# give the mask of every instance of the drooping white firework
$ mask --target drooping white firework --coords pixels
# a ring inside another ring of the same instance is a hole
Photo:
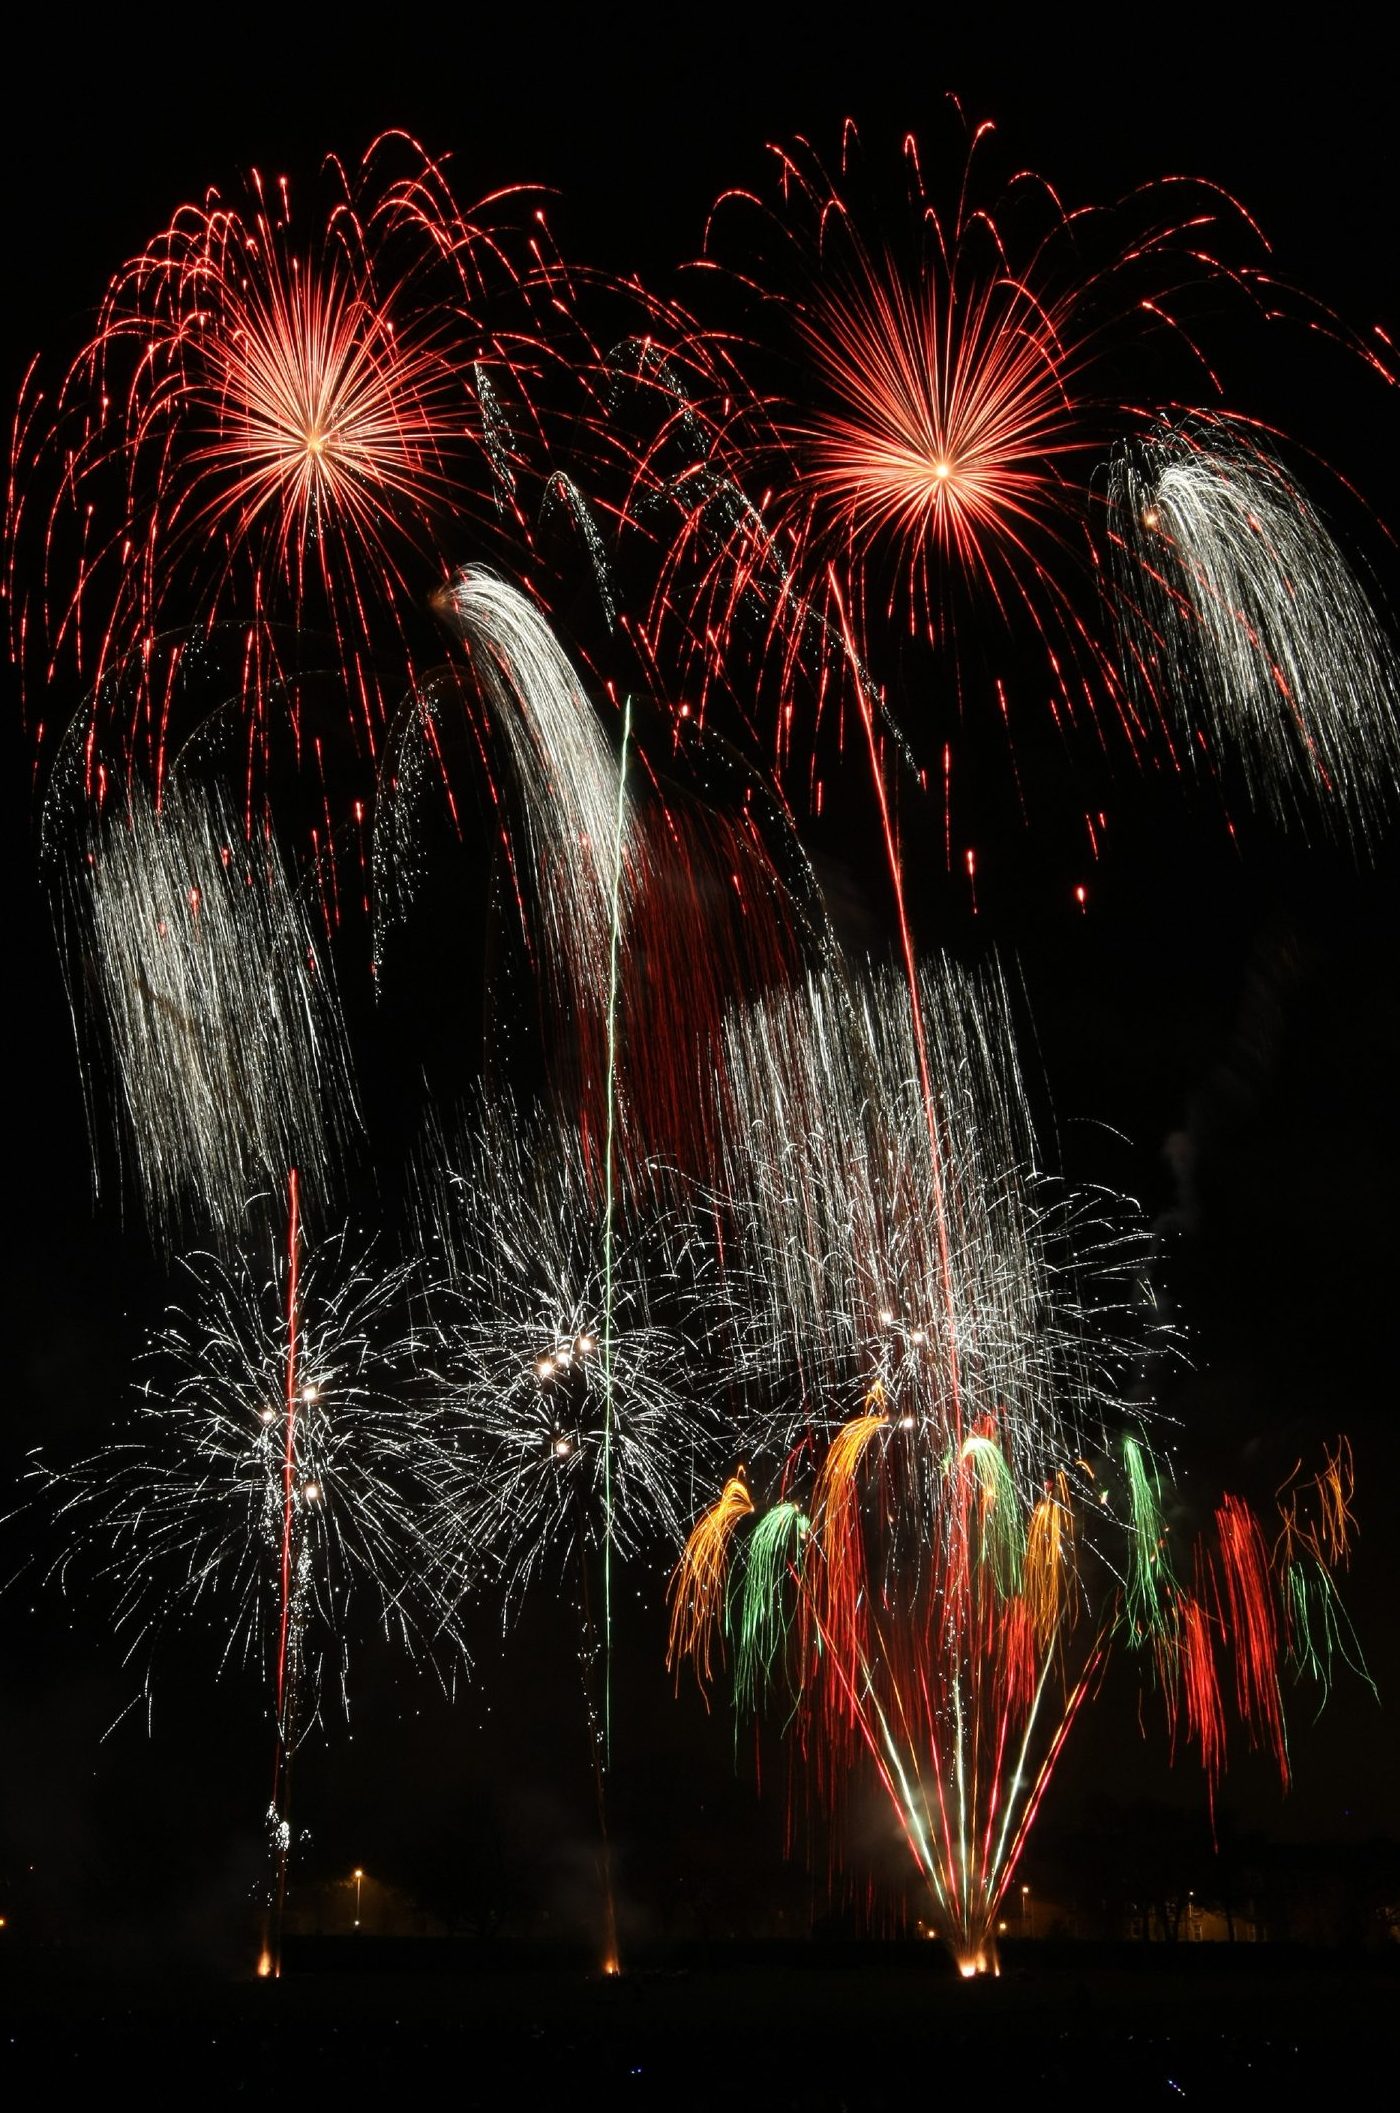
[[[620,915],[626,915],[628,803],[619,799],[619,766],[593,704],[544,616],[522,591],[483,567],[466,567],[437,598],[437,606],[466,650],[476,705],[483,716],[478,735],[486,762],[510,887],[547,993],[570,1009],[597,1007],[606,998],[607,964],[620,871]],[[426,776],[441,770],[445,716],[474,707],[455,678],[439,677],[412,700],[391,743],[383,779],[377,857],[383,898],[390,911],[411,887],[415,810]]]
[[[458,1510],[472,1543],[487,1548],[500,1570],[508,1608],[540,1572],[561,1572],[601,1548],[625,1559],[648,1540],[678,1541],[697,1486],[711,1470],[713,1435],[692,1348],[659,1314],[682,1264],[663,1236],[620,1199],[612,1207],[575,1134],[557,1122],[503,1102],[483,1103],[475,1123],[454,1140],[432,1139],[418,1167],[424,1245],[441,1257],[432,1339],[423,1348],[424,1370],[459,1427]]]
[[[251,1193],[282,1188],[290,1167],[299,1167],[318,1196],[330,1193],[357,1120],[347,1041],[328,959],[317,945],[296,887],[270,832],[247,837],[220,797],[171,778],[158,803],[135,786],[85,831],[84,856],[75,870],[59,866],[69,985],[80,1041],[95,1029],[109,1063],[83,1068],[96,1163],[107,1118],[102,1072],[113,1070],[122,1119],[118,1148],[130,1155],[151,1224],[169,1243],[189,1223],[224,1235],[236,1227]]]
[[[1110,542],[1115,558],[1126,668],[1147,697],[1176,717],[1193,761],[1200,744],[1213,765],[1227,752],[1239,754],[1251,800],[1285,818],[1320,807],[1334,828],[1368,839],[1392,803],[1400,756],[1400,688],[1393,645],[1327,525],[1260,434],[1198,415],[1175,423],[1160,417],[1144,441],[1120,449],[1109,472]]]

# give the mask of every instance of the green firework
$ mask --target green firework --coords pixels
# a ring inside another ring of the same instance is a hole
[[[764,1514],[751,1534],[741,1591],[733,1595],[738,1604],[738,1639],[735,1663],[735,1696],[737,1708],[755,1712],[761,1707],[788,1635],[789,1623],[784,1587],[787,1575],[800,1558],[801,1544],[810,1530],[808,1519],[796,1504],[783,1501]]]
[[[1159,1501],[1159,1482],[1149,1454],[1137,1439],[1124,1437],[1123,1458],[1128,1483],[1130,1534],[1128,1555],[1127,1612],[1134,1635],[1140,1639],[1149,1635],[1160,1638],[1168,1627],[1169,1609],[1176,1603],[1175,1584],[1165,1550],[1166,1529]]]

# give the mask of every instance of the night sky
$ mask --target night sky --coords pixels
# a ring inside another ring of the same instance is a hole
[[[905,130],[948,139],[938,99],[951,90],[1069,202],[1114,197],[1163,172],[1205,175],[1238,195],[1272,240],[1278,270],[1360,329],[1400,329],[1394,234],[1399,191],[1390,75],[1350,26],[1283,50],[1214,12],[1156,16],[1150,33],[1057,12],[1030,33],[1019,16],[975,35],[879,6],[853,9],[837,42],[801,11],[515,13],[480,27],[418,11],[365,31],[334,15],[218,19],[150,10],[80,31],[51,13],[31,24],[0,136],[4,167],[7,401],[33,352],[71,353],[110,273],[186,199],[252,165],[309,183],[324,151],[356,156],[380,129],[401,125],[452,162],[460,198],[523,181],[551,188],[550,223],[565,255],[674,286],[722,187],[761,180],[764,143],[802,133],[833,157],[844,116],[891,151]],[[1394,823],[1370,856],[1246,812],[1233,839],[1209,790],[1145,779],[1031,736],[1022,768],[1047,774],[1026,815],[993,773],[975,794],[979,902],[915,866],[914,915],[921,940],[973,963],[993,950],[1016,967],[1066,1168],[1136,1194],[1161,1234],[1162,1271],[1192,1356],[1165,1396],[1197,1503],[1229,1486],[1264,1507],[1295,1462],[1343,1431],[1355,1445],[1360,1535],[1345,1591],[1382,1703],[1344,1672],[1319,1723],[1306,1690],[1292,1706],[1293,1792],[1239,1738],[1220,1803],[1252,1831],[1304,1841],[1363,1841],[1393,1827],[1396,1648],[1396,1207],[1400,1168],[1400,845]],[[0,1877],[46,1931],[212,1931],[257,1875],[267,1738],[256,1682],[214,1674],[209,1638],[195,1631],[162,1654],[147,1714],[139,1664],[123,1666],[93,1596],[66,1601],[30,1569],[0,1597]],[[569,1603],[542,1593],[503,1643],[482,1616],[474,1686],[452,1700],[371,1643],[358,1654],[350,1728],[332,1712],[299,1768],[307,1872],[332,1878],[359,1864],[436,1905],[446,1892],[555,1931],[587,1911],[590,1800]],[[8,670],[4,710],[10,1173],[0,1513],[19,1495],[26,1453],[78,1454],[111,1426],[166,1282],[133,1210],[124,1226],[113,1193],[94,1206],[77,1061],[36,860],[29,750]],[[616,1826],[651,1907],[688,1887],[740,1922],[758,1899],[809,1902],[804,1863],[783,1864],[783,1768],[770,1751],[760,1800],[749,1745],[663,1670],[665,1549],[630,1578],[618,1657]],[[1228,363],[1232,398],[1283,424],[1400,530],[1395,498],[1400,396],[1307,332],[1278,330]],[[1191,1760],[1170,1770],[1156,1712],[1139,1742],[1134,1683],[1115,1676],[1066,1755],[1039,1827],[1072,1832],[1105,1795],[1204,1805]],[[888,948],[888,892],[873,822],[841,801],[812,846],[853,930]],[[367,1090],[391,1129],[399,1090],[481,1009],[475,962],[456,993],[380,1029]],[[1073,830],[1081,770],[1112,807],[1103,856],[1092,864]],[[1397,613],[1400,557],[1359,506],[1346,520]],[[4,1526],[0,1577],[34,1553],[22,1516]]]

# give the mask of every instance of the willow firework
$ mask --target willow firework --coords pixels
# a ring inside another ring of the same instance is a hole
[[[439,610],[467,652],[471,687],[440,677],[406,705],[385,762],[378,847],[381,894],[391,906],[402,895],[397,871],[413,858],[413,832],[425,777],[441,779],[455,811],[458,793],[444,773],[445,718],[454,711],[475,717],[486,760],[507,890],[521,922],[548,1013],[598,1014],[606,995],[606,968],[614,923],[628,916],[630,808],[624,793],[619,807],[619,767],[601,720],[546,617],[519,588],[485,568],[463,568],[438,598]]]

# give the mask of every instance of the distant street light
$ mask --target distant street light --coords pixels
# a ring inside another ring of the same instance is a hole
[[[1021,1920],[1023,1937],[1033,1936],[1033,1910],[1030,1896],[1031,1890],[1029,1886],[1023,1884],[1021,1888]]]
[[[360,1926],[361,1890],[364,1874],[362,1869],[357,1867],[353,1873],[356,1888],[355,1899],[355,1914],[354,1925],[358,1930]]]

